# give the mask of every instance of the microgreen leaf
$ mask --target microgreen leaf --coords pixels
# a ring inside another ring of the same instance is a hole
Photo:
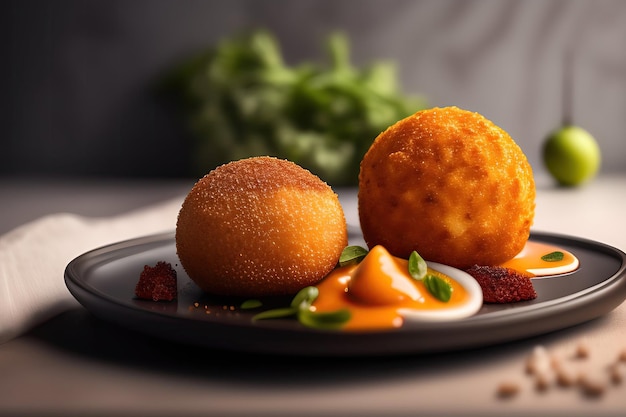
[[[295,316],[302,325],[313,328],[328,329],[335,329],[341,327],[351,316],[349,310],[345,309],[329,312],[317,312],[310,308],[320,292],[316,286],[309,286],[302,289],[294,296],[289,307],[279,308],[264,311],[255,315],[252,319],[253,321],[257,320],[283,318]]]
[[[298,309],[290,307],[286,307],[284,308],[278,308],[264,311],[255,315],[252,319],[253,321],[257,320],[268,319],[282,318],[297,315]]]
[[[427,264],[425,260],[416,252],[418,251],[414,251],[409,255],[408,266],[409,273],[411,277],[417,280],[422,280],[426,276],[427,270]]]
[[[445,280],[435,275],[429,274],[424,277],[422,281],[430,293],[436,298],[441,301],[446,302],[450,300],[452,293],[452,286]]]
[[[335,329],[340,327],[351,318],[350,310],[342,309],[330,312],[316,312],[309,309],[301,309],[298,313],[298,318],[300,323],[308,327],[324,329]]]
[[[344,248],[340,256],[339,261],[339,266],[344,266],[358,263],[368,254],[368,250],[360,246],[348,246]]]
[[[307,286],[299,291],[292,300],[290,304],[291,308],[299,309],[306,308],[310,307],[315,300],[318,296],[319,292],[318,288],[314,286]]]
[[[564,256],[564,253],[559,251],[556,251],[549,253],[541,257],[542,260],[548,262],[557,262],[563,260]]]
[[[242,309],[252,309],[260,307],[263,305],[261,301],[256,299],[251,299],[243,301],[240,307]]]

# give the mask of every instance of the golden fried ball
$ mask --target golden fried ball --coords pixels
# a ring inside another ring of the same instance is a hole
[[[370,248],[380,243],[394,255],[407,258],[414,249],[425,259],[465,269],[473,265],[496,265],[510,259],[520,252],[528,238],[534,215],[535,185],[531,167],[521,149],[507,133],[480,114],[452,107],[423,110],[395,123],[377,137],[361,162],[359,178],[358,209],[364,239]]]
[[[344,214],[337,196],[327,184],[310,172],[292,162],[271,157],[251,157],[219,166],[198,181],[186,197],[178,215],[175,238],[177,254],[183,267],[191,279],[205,292],[218,295],[250,297],[293,294],[304,287],[316,284],[335,267],[343,249],[347,244],[347,229]]]

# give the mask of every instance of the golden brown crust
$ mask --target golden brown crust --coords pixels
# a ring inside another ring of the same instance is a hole
[[[289,161],[267,157],[254,157],[225,164],[212,171],[196,183],[184,201],[178,216],[176,232],[176,246],[181,263],[188,274],[204,291],[218,295],[239,296],[256,296],[293,294],[303,287],[316,284],[335,267],[342,250],[347,244],[347,234],[344,214],[337,196],[327,184],[308,171]]]
[[[426,259],[464,268],[474,264],[496,265],[516,255],[527,241],[534,214],[535,187],[531,167],[522,151],[506,132],[479,114],[453,107],[424,110],[397,122],[377,137],[362,161],[359,179],[359,214],[365,240],[370,247],[380,243],[396,256],[406,257],[415,249]]]

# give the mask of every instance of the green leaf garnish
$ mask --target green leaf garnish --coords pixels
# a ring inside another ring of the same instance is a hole
[[[427,274],[422,281],[430,293],[436,298],[441,301],[446,302],[450,300],[452,293],[452,286],[445,280],[437,276],[432,274]]]
[[[564,256],[564,253],[559,251],[556,251],[549,253],[541,257],[542,260],[548,262],[557,262],[563,260]]]
[[[309,308],[318,296],[319,292],[318,288],[314,286],[307,286],[299,291],[294,297],[291,302],[290,307],[297,309],[305,309]]]
[[[298,317],[300,323],[308,327],[324,329],[336,329],[340,327],[351,318],[351,314],[349,310],[345,309],[329,312],[316,312],[307,308],[306,310],[299,310]]]
[[[408,266],[408,270],[411,277],[417,280],[422,280],[426,276],[427,270],[427,264],[425,260],[416,252],[418,251],[414,251],[409,255]]]
[[[298,309],[290,307],[283,308],[278,308],[264,311],[255,315],[252,319],[253,321],[257,320],[281,318],[293,316],[298,313]]]
[[[360,246],[355,245],[353,246],[348,246],[344,248],[340,256],[339,261],[339,266],[344,266],[358,263],[368,254],[368,250]]]
[[[252,309],[260,307],[263,305],[261,301],[256,299],[250,299],[242,302],[240,306],[241,309]]]
[[[299,291],[292,300],[289,307],[279,308],[267,310],[258,314],[253,317],[254,320],[281,318],[298,315],[299,311],[308,310],[319,293],[318,287],[308,286]]]
[[[337,329],[350,319],[351,315],[347,309],[343,309],[331,312],[316,312],[310,308],[320,292],[316,286],[309,286],[300,290],[294,297],[291,302],[289,307],[271,309],[257,314],[251,319],[254,321],[258,320],[283,318],[295,316],[302,325],[313,328],[328,329]]]

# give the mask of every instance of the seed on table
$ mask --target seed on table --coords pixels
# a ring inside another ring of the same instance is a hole
[[[575,356],[580,359],[584,359],[589,357],[590,353],[590,349],[587,343],[583,342],[579,342],[579,343],[576,348]]]
[[[614,386],[615,385],[619,385],[621,384],[623,380],[623,376],[620,368],[619,363],[614,363],[609,367],[609,371],[610,379]]]
[[[578,375],[573,370],[571,367],[564,366],[560,366],[556,372],[556,380],[559,386],[565,387],[569,387],[575,385],[578,379]]]
[[[542,373],[537,375],[536,374],[535,382],[535,386],[536,390],[542,392],[547,391],[551,384],[552,380],[552,379],[548,373]]]
[[[579,381],[579,385],[582,391],[586,396],[593,397],[598,397],[604,394],[606,388],[606,384],[603,378],[599,374],[595,373],[585,373],[580,376]]]
[[[497,392],[498,397],[503,398],[510,398],[518,394],[520,390],[520,386],[518,383],[511,381],[506,381],[501,383],[498,387]]]
[[[528,374],[537,375],[546,373],[550,371],[551,365],[551,361],[546,348],[544,346],[538,345],[533,350],[526,363],[526,371]]]

